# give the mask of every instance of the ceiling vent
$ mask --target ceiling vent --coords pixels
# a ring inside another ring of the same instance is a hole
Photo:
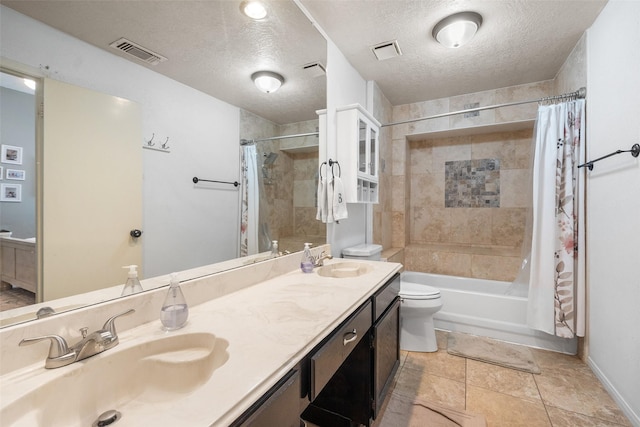
[[[312,62],[314,63],[310,63],[303,66],[303,70],[310,76],[313,78],[323,76],[327,73],[326,72],[325,67],[319,62]]]
[[[371,47],[371,49],[378,60],[380,61],[403,55],[398,44],[397,40],[393,40],[379,44],[375,46]]]
[[[124,38],[122,38],[110,44],[111,47],[144,62],[152,65],[156,65],[168,59],[141,46]]]

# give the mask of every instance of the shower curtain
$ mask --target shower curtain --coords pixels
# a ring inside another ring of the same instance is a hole
[[[256,154],[256,147],[253,145],[246,145],[241,147],[242,186],[241,215],[240,246],[240,256],[245,256],[258,253],[259,217],[259,196],[258,173]]]
[[[533,216],[531,252],[529,266],[529,282],[527,322],[530,327],[560,337],[570,338],[585,335],[585,283],[584,192],[585,170],[576,168],[579,163],[585,163],[584,100],[580,99],[553,105],[539,105],[535,141],[533,175]]]

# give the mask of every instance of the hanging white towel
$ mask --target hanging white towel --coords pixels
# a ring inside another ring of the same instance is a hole
[[[326,179],[320,176],[318,180],[317,201],[317,212],[316,219],[326,223],[328,207],[327,202],[327,194]]]
[[[348,218],[347,206],[346,205],[344,190],[344,186],[339,176],[335,176],[333,179],[333,197],[331,201],[334,219],[337,223],[340,220]]]
[[[334,222],[334,211],[333,207],[334,189],[334,183],[335,177],[328,177],[326,184],[326,199],[325,199],[327,206],[327,214],[326,223],[330,223]]]

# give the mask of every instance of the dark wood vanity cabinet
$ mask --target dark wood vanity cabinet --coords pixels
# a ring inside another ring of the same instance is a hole
[[[400,275],[396,274],[315,348],[291,371],[273,387],[256,403],[230,426],[235,427],[277,427],[301,426],[340,427],[369,426],[378,415],[399,364],[400,310],[399,292],[400,288]]]
[[[399,366],[399,356],[400,348],[399,344],[400,330],[400,300],[397,296],[386,310],[377,320],[372,328],[373,358],[373,391],[372,414],[374,419],[377,418],[379,412],[391,384]]]
[[[400,348],[399,344],[400,330],[400,301],[398,296],[400,288],[400,277],[398,273],[382,287],[349,319],[343,325],[355,318],[362,318],[364,310],[368,312],[370,327],[365,337],[362,338],[326,384],[318,395],[316,389],[312,391],[310,405],[301,416],[312,426],[330,427],[370,425],[377,416],[399,365]],[[314,374],[311,369],[312,379]]]

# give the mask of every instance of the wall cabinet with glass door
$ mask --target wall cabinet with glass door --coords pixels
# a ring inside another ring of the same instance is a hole
[[[358,103],[337,109],[337,150],[338,160],[341,166],[342,180],[345,188],[346,202],[351,203],[378,203],[379,183],[378,175],[379,155],[379,133],[380,123]]]

